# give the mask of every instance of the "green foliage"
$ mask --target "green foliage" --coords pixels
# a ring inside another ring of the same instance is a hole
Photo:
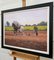
[[[34,30],[34,26],[24,26],[24,30]],[[47,30],[47,26],[37,26],[38,30]],[[14,30],[13,27],[9,26],[10,27],[5,27],[5,30],[11,31]]]
[[[34,28],[34,26],[24,26],[24,30],[33,30]]]
[[[38,30],[47,30],[47,26],[37,26],[38,28]]]
[[[47,26],[37,26],[38,30],[47,30]],[[25,26],[24,29],[27,30],[34,30],[34,26]]]
[[[14,30],[12,29],[14,28],[10,26],[6,26],[5,29],[5,30],[10,31]]]

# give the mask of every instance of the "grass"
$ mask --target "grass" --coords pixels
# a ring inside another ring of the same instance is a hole
[[[38,30],[47,30],[47,26],[37,26]],[[25,26],[24,29],[27,30],[34,30],[34,26]]]
[[[34,26],[24,26],[24,30],[34,30]],[[37,26],[38,30],[47,30],[47,26]],[[10,31],[14,30],[13,27],[9,26],[8,28],[6,25],[5,30]]]
[[[10,31],[14,30],[13,27],[9,26],[8,28],[6,25],[5,30]]]

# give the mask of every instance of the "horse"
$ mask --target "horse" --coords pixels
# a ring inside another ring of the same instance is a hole
[[[19,33],[23,33],[24,35],[23,30],[24,32],[24,27],[19,24],[19,23],[14,21],[12,24],[12,26],[14,30],[14,34],[17,34],[17,30]]]

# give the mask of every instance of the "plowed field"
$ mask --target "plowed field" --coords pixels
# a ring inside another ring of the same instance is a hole
[[[47,51],[47,31],[38,31],[38,35],[37,37],[34,31],[27,31],[21,32],[17,32],[17,34],[13,34],[15,33],[12,31],[5,31],[5,44],[8,45],[20,47],[32,49],[37,50],[43,51]]]

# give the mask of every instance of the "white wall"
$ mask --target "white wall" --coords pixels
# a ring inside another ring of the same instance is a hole
[[[12,9],[12,8],[18,8],[18,7],[22,7],[22,0],[0,0],[0,16],[1,16],[1,10]],[[4,59],[4,60],[12,60],[12,58],[8,55],[8,52],[9,50],[6,50],[6,49],[0,49],[0,60],[3,60]],[[29,6],[29,5],[35,5],[35,4],[45,3],[46,2],[54,1],[54,0],[26,0],[27,1],[27,4],[26,5]],[[54,60],[54,59],[48,59],[48,58],[41,57],[40,60]],[[0,28],[1,28],[1,17],[0,17]],[[0,29],[0,36],[1,36],[1,29]],[[19,58],[18,60],[20,60]],[[53,38],[54,41],[54,38]],[[0,42],[1,45],[1,42]],[[53,22],[54,23],[54,21]],[[1,41],[1,39],[0,40]],[[54,33],[54,32],[53,33]],[[0,37],[1,38],[1,37]],[[54,42],[53,43],[54,43]],[[54,47],[54,46],[53,46]],[[53,49],[54,49],[54,48]],[[54,55],[53,56],[54,56]]]

